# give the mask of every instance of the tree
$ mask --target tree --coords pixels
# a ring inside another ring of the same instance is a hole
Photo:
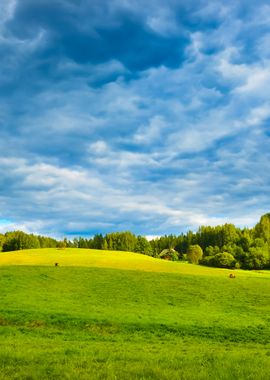
[[[190,263],[194,264],[198,264],[200,260],[201,260],[203,256],[203,252],[200,246],[196,244],[197,245],[191,245],[188,250],[187,254],[187,258]]]
[[[148,240],[144,237],[139,235],[138,237],[137,235],[137,241],[135,247],[135,252],[143,253],[144,254],[152,256],[152,248]]]
[[[232,245],[238,241],[239,239],[240,230],[236,228],[233,224],[225,224],[222,228],[223,245]]]
[[[205,250],[205,256],[213,256],[220,252],[220,250],[218,246],[214,246],[214,247],[210,245],[211,246],[206,247]]]
[[[106,239],[104,238],[102,245],[102,250],[108,250],[108,244]]]
[[[57,245],[58,248],[61,249],[65,249],[66,247],[66,242],[64,239],[63,241],[59,241]]]
[[[160,253],[159,244],[159,238],[156,238],[154,239],[149,242],[150,244],[153,257],[158,257],[159,253]]]
[[[88,245],[89,249],[91,246],[91,248],[96,249],[106,249],[101,247],[103,247],[103,243],[104,239],[102,235],[103,234],[95,234],[93,238],[91,243],[89,247],[89,243]]]
[[[5,241],[5,235],[4,234],[0,234],[0,252],[2,249],[3,245]]]
[[[40,242],[37,236],[36,236],[32,234],[27,234],[21,231],[16,231],[12,232],[9,232],[5,234],[5,239],[2,250],[5,251],[9,251],[20,250],[25,249],[40,248]]]
[[[252,243],[252,239],[251,234],[252,236],[252,231],[246,228],[245,227],[241,233],[241,236],[238,242],[238,246],[239,246],[244,250],[242,251],[247,252],[249,249]]]
[[[261,269],[266,268],[269,264],[269,259],[268,252],[267,252],[261,248],[257,247],[251,247],[249,251],[249,253],[244,264],[244,268],[249,269]]]
[[[255,238],[261,238],[268,243],[270,243],[270,213],[269,213],[262,216],[259,223],[255,226]]]

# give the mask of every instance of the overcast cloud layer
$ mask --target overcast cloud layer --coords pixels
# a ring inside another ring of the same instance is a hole
[[[16,228],[57,236],[78,234],[83,235],[127,229],[139,234],[152,235],[175,233],[197,228],[201,224],[216,224],[232,222],[240,226],[254,225],[261,214],[269,211],[270,175],[270,7],[268,1],[249,1],[151,0],[147,1],[117,0],[2,0],[0,4],[0,125],[0,232]]]

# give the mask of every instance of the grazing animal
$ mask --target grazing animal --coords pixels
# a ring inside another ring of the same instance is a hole
[[[58,265],[57,261],[55,264],[55,267],[59,266]]]
[[[230,273],[229,278],[235,278],[236,276],[234,274]]]

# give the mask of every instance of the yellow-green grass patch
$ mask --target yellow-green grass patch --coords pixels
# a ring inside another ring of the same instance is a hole
[[[0,265],[23,265],[54,266],[56,262],[60,266],[81,266],[101,268],[109,268],[129,270],[139,270],[151,272],[177,273],[182,274],[216,276],[228,276],[232,271],[227,269],[206,267],[198,265],[194,265],[184,262],[173,262],[155,258],[145,255],[130,252],[98,250],[75,248],[60,249],[51,248],[24,250],[9,252],[0,252]],[[256,276],[269,276],[269,271],[252,271],[234,270],[233,272],[237,277]]]

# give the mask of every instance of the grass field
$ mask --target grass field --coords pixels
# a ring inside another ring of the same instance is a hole
[[[66,250],[44,250],[0,253],[0,379],[182,379],[268,379],[270,371],[270,275],[266,272],[253,272],[235,271],[236,279],[228,279],[229,271],[202,267],[189,264],[162,261],[138,254],[70,249]],[[59,263],[60,267],[54,267],[55,262]]]

